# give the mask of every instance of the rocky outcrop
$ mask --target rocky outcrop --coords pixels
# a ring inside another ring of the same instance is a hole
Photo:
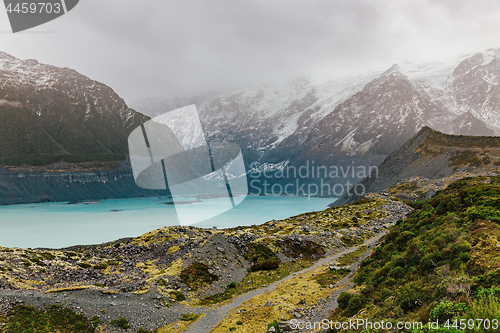
[[[130,162],[126,160],[119,169],[90,172],[45,172],[23,171],[9,171],[0,167],[0,205],[46,202],[64,202],[124,198],[145,197],[166,195],[166,191],[146,190],[141,188],[136,185],[130,166]]]

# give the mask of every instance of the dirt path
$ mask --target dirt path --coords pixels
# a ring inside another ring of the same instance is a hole
[[[308,318],[308,321],[313,322],[320,322],[325,319],[329,317],[331,311],[335,310],[338,307],[337,298],[341,293],[351,289],[356,285],[352,282],[355,276],[361,262],[365,259],[371,254],[374,247],[377,243],[380,238],[387,232],[385,232],[369,240],[375,240],[367,245],[366,241],[364,245],[370,248],[358,258],[358,260],[349,266],[351,273],[350,273],[336,283],[334,287],[334,290],[328,299],[328,303],[323,303],[315,312],[314,310],[314,315],[310,318]],[[304,330],[304,332],[318,332],[318,330]]]
[[[235,297],[230,303],[205,312],[207,315],[196,322],[189,327],[189,333],[203,333],[208,332],[218,324],[228,312],[238,307],[243,303],[257,296],[274,290],[280,284],[290,279],[294,276],[299,276],[314,270],[323,265],[334,262],[340,257],[356,250],[361,246],[366,246],[370,248],[362,256],[358,261],[349,266],[352,272],[339,281],[335,286],[332,295],[335,297],[330,297],[331,301],[323,306],[317,317],[322,319],[326,318],[329,310],[334,309],[332,306],[336,307],[336,298],[340,292],[349,289],[360,261],[368,255],[372,248],[386,232],[384,231],[369,239],[360,245],[346,249],[335,254],[318,260],[315,264],[307,268],[292,274],[272,284],[265,288],[255,290],[251,292]],[[336,288],[339,286],[347,286],[341,289]]]

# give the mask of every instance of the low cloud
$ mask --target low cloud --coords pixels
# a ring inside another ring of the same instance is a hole
[[[480,0],[472,2],[468,0],[308,0],[247,0],[239,1],[217,0],[155,1],[125,2],[121,0],[85,0],[64,16],[37,29],[57,32],[49,34],[32,34],[0,35],[3,50],[21,58],[35,58],[42,62],[73,68],[86,75],[109,85],[129,102],[138,98],[152,96],[191,96],[211,92],[229,91],[264,81],[281,80],[303,75],[318,75],[335,77],[353,73],[385,70],[395,63],[406,61],[417,62],[441,60],[498,46],[498,33],[500,29],[500,2],[496,0]]]

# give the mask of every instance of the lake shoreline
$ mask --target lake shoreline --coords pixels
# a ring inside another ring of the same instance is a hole
[[[99,201],[87,201],[71,204],[67,202],[31,204],[0,206],[0,227],[3,231],[0,235],[0,246],[29,248],[63,248],[80,244],[98,244],[107,242],[113,239],[136,237],[147,232],[167,226],[180,226],[175,205],[168,205],[164,204],[166,196],[149,198],[111,199]],[[243,226],[258,225],[274,219],[278,220],[310,211],[324,210],[332,202],[331,198],[275,197],[248,196],[241,204],[220,215],[192,225],[203,229],[216,227],[220,229]],[[196,203],[182,205],[181,208],[188,208],[200,204]],[[211,205],[210,200],[205,200],[205,204]],[[214,205],[220,204],[214,198]]]

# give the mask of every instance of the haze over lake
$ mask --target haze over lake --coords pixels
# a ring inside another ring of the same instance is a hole
[[[127,237],[136,237],[149,231],[167,226],[179,225],[174,205],[164,204],[167,198],[147,198],[119,199],[75,204],[61,203],[47,203],[4,206],[0,206],[0,246],[11,247],[34,248],[38,247],[57,248],[75,245],[97,244]],[[263,223],[273,219],[281,219],[307,212],[326,209],[328,205],[335,200],[331,198],[284,197],[254,197],[250,196],[233,209],[215,217],[194,225],[198,227],[212,227],[225,228],[250,225]],[[203,201],[203,205],[210,201],[217,206],[217,198]]]

